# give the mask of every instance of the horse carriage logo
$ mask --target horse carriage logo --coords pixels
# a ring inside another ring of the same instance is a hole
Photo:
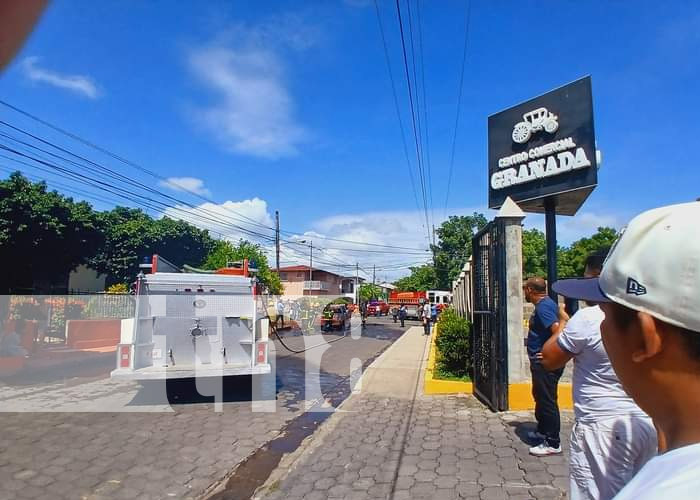
[[[544,129],[548,133],[552,134],[559,128],[558,120],[558,116],[550,112],[545,107],[541,107],[523,115],[523,121],[517,123],[514,127],[512,134],[513,141],[520,144],[526,143],[531,137],[535,133]]]

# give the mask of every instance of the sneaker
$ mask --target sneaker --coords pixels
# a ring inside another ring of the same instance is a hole
[[[545,456],[560,454],[562,453],[561,445],[556,448],[549,446],[545,440],[542,443],[529,449],[530,454],[538,457]]]
[[[544,441],[546,437],[542,434],[535,430],[536,431],[529,431],[527,432],[527,436],[528,440],[535,442],[540,442]]]

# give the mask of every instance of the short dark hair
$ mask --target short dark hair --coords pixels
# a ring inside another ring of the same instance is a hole
[[[700,363],[700,332],[697,332],[686,329],[679,329],[680,334],[682,341],[686,348],[688,352],[688,356],[694,360]]]
[[[602,270],[603,264],[610,250],[610,247],[604,247],[588,255],[585,262],[585,267],[589,269],[590,271],[599,272]]]
[[[545,278],[539,277],[530,277],[525,281],[524,286],[529,288],[536,292],[540,293],[544,293],[547,291],[546,282]]]

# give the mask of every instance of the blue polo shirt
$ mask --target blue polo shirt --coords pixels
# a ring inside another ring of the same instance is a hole
[[[527,340],[527,348],[529,359],[534,359],[535,355],[541,351],[545,343],[551,336],[551,332],[550,328],[554,323],[558,322],[558,306],[550,297],[546,296],[536,304],[534,312],[530,318],[528,335]]]

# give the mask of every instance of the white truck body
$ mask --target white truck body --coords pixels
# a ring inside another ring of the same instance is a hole
[[[137,292],[135,317],[132,324],[125,322],[122,332],[122,341],[117,347],[117,365],[110,377],[117,379],[147,380],[261,374],[270,373],[271,369],[268,359],[268,319],[263,306],[259,307],[254,293],[255,282],[249,277],[215,274],[178,273],[155,272],[140,279]]]

